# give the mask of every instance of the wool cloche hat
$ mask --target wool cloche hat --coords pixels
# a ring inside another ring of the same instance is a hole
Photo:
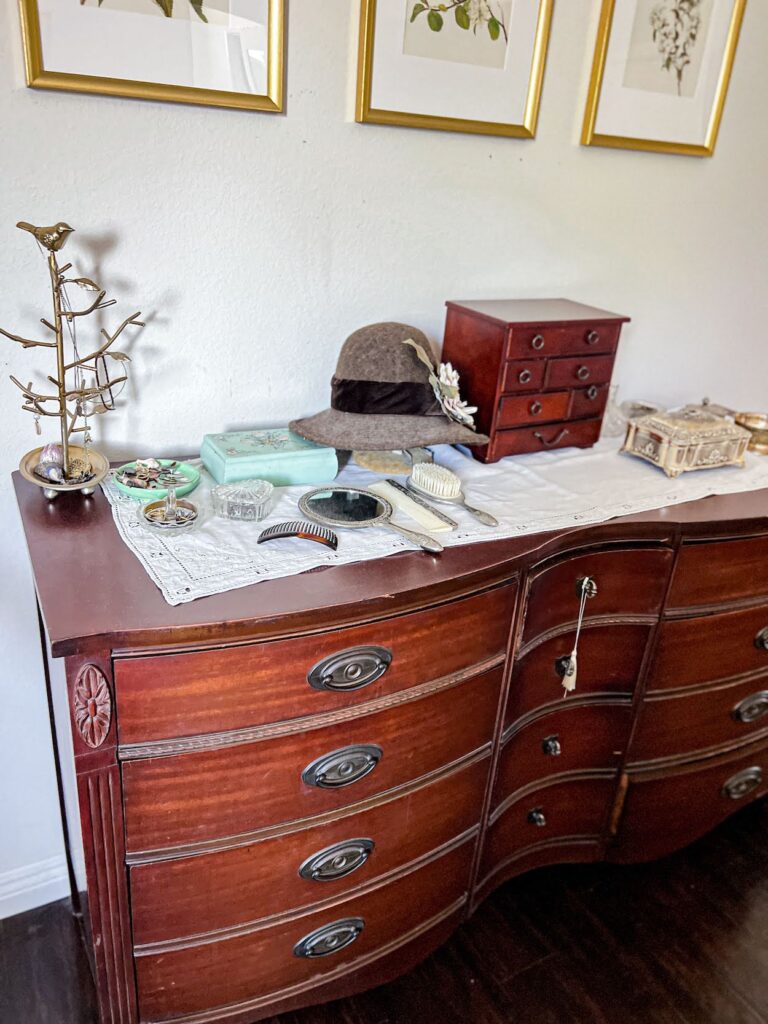
[[[488,443],[488,438],[474,430],[473,413],[478,411],[461,400],[458,389],[458,375],[449,364],[435,365],[428,340],[418,328],[394,322],[384,322],[363,327],[351,334],[342,347],[331,384],[331,407],[313,416],[291,422],[290,429],[306,439],[342,450],[391,450],[446,443],[470,445]]]

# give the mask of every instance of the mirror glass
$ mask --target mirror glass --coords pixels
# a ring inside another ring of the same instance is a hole
[[[372,493],[355,491],[342,488],[330,488],[302,498],[301,502],[305,507],[307,512],[321,520],[336,525],[360,524],[376,520],[387,514],[388,510],[385,504]]]

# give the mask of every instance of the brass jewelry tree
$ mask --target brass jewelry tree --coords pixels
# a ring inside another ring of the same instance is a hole
[[[124,330],[130,326],[143,327],[139,311],[127,317],[111,334],[102,327],[98,346],[82,357],[79,353],[77,343],[77,324],[79,320],[115,304],[116,300],[106,298],[106,291],[89,278],[66,276],[73,264],[58,265],[57,255],[74,229],[64,222],[48,227],[37,227],[22,221],[16,226],[32,234],[42,250],[46,250],[52,297],[52,319],[41,318],[41,323],[52,335],[51,340],[36,340],[23,337],[0,328],[0,333],[25,348],[44,348],[56,350],[56,374],[46,377],[55,390],[47,394],[35,389],[31,381],[25,385],[12,375],[10,379],[23,395],[22,409],[34,416],[38,435],[41,417],[54,417],[60,421],[60,444],[48,445],[25,456],[20,467],[25,476],[45,489],[46,496],[53,499],[59,490],[81,490],[90,494],[108,468],[107,459],[90,449],[89,417],[107,412],[114,408],[114,389],[126,381],[128,356],[112,347]],[[67,285],[97,293],[90,305],[82,309],[73,309],[68,298]],[[111,379],[107,366],[107,358],[117,361],[122,368],[119,376]],[[73,445],[73,435],[82,435],[83,445]],[[72,359],[67,356],[67,341],[71,348]]]

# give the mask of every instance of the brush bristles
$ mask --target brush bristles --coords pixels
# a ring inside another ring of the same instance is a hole
[[[457,498],[461,491],[461,481],[453,472],[446,468],[432,463],[418,463],[412,467],[411,476],[417,486],[437,497],[448,498]]]

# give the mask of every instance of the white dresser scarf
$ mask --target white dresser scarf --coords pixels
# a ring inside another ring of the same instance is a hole
[[[672,480],[651,464],[617,452],[618,440],[610,437],[590,449],[567,449],[508,458],[490,466],[479,463],[448,445],[433,448],[435,461],[458,473],[468,501],[498,517],[500,525],[495,530],[482,525],[460,506],[436,505],[459,523],[458,530],[435,534],[444,546],[490,541],[600,522],[619,516],[686,502],[707,496],[768,488],[768,458],[748,453],[746,468],[727,467],[687,473]],[[214,516],[211,505],[212,480],[204,469],[199,487],[187,497],[199,507],[199,520],[188,532],[171,535],[150,530],[139,519],[141,503],[120,493],[110,474],[101,485],[112,507],[117,530],[171,605],[328,565],[343,564],[379,558],[415,548],[405,539],[384,527],[336,531],[340,543],[336,552],[314,542],[290,538],[257,545],[258,534],[269,525],[303,518],[296,503],[309,486],[275,488],[276,501],[270,515],[260,523],[237,522]],[[364,487],[383,478],[351,463],[337,476],[337,483]],[[415,530],[421,528],[396,510],[394,518]]]

